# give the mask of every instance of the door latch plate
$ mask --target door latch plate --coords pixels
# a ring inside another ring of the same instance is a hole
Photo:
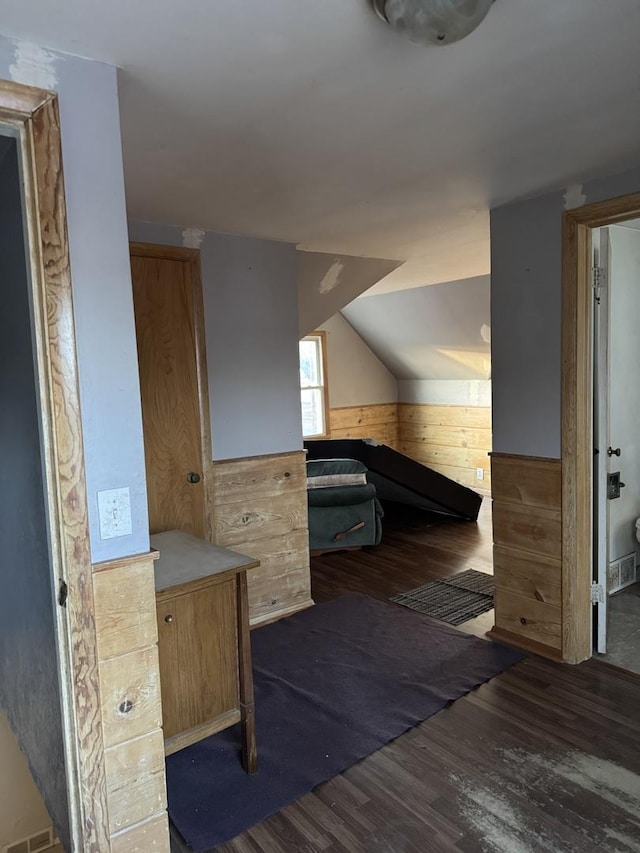
[[[611,500],[619,498],[621,494],[621,488],[625,486],[620,480],[620,472],[618,471],[607,474],[607,498]]]

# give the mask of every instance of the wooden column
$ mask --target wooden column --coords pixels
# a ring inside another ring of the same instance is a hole
[[[169,845],[159,668],[158,656],[154,577],[154,555],[150,553],[94,565],[93,583],[101,697],[101,717],[104,737],[107,796],[111,850],[115,853],[133,853],[151,851],[168,851]]]
[[[561,464],[559,460],[499,454],[492,454],[494,564],[495,586],[495,626],[492,632],[493,636],[554,659],[562,659],[562,612],[561,591],[562,585]]]

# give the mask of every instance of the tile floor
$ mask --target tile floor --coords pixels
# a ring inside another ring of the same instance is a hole
[[[608,651],[602,658],[612,664],[640,674],[640,583],[636,583],[610,597],[609,602],[608,631],[607,643]]]

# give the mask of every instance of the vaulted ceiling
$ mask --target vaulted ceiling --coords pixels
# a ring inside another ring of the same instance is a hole
[[[640,2],[630,0],[498,0],[478,30],[458,44],[428,48],[410,44],[374,16],[367,0],[112,0],[3,0],[0,32],[14,38],[120,65],[121,109],[129,213],[136,218],[289,241],[316,251],[406,260],[378,286],[378,291],[483,275],[489,271],[489,206],[637,164],[640,133]]]

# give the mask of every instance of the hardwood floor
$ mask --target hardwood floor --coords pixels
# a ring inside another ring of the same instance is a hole
[[[626,853],[640,850],[640,678],[593,661],[574,668],[531,657],[482,686],[264,822],[217,849],[217,853],[446,853],[452,851],[500,853]],[[383,545],[369,551],[324,555],[312,561],[314,596],[319,602],[353,589],[382,598],[465,568],[491,570],[490,507],[486,503],[478,525],[442,521],[422,529],[409,518],[387,521]]]
[[[469,568],[493,574],[491,514],[491,500],[484,497],[477,523],[460,521],[401,507],[387,508],[383,524],[383,539],[379,546],[350,552],[338,551],[311,558],[312,596],[317,603],[335,598],[347,592],[360,592],[383,600]],[[493,625],[493,610],[459,627],[467,632],[483,636]]]

